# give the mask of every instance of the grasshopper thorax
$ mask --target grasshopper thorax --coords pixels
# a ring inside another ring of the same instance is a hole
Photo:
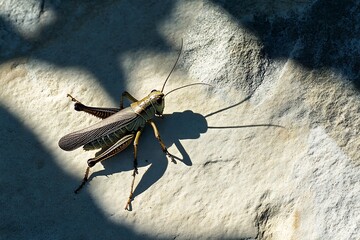
[[[163,93],[160,91],[156,90],[152,90],[150,94],[148,96],[150,100],[151,104],[154,108],[155,110],[155,114],[161,116],[163,113],[165,105],[164,97],[164,93]]]
[[[148,95],[139,101],[137,102],[132,103],[131,106],[135,113],[142,116],[147,120],[151,119],[154,115],[157,116],[162,116],[164,109],[165,105],[164,100],[164,94],[160,91],[156,90],[152,90],[149,95]]]

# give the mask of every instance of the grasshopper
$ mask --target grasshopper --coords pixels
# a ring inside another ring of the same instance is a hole
[[[59,140],[59,147],[66,151],[71,151],[83,146],[83,150],[90,150],[101,149],[98,155],[88,160],[85,175],[80,185],[74,192],[78,193],[88,180],[90,170],[94,165],[111,157],[119,153],[133,143],[134,151],[133,171],[132,175],[133,177],[129,196],[124,209],[128,211],[133,197],[135,177],[138,172],[137,152],[139,139],[144,128],[147,123],[152,126],[155,136],[159,142],[162,150],[168,159],[175,163],[175,157],[169,153],[166,146],[161,139],[159,132],[156,125],[153,121],[154,117],[162,117],[164,109],[164,99],[166,95],[178,89],[197,84],[210,85],[203,83],[195,83],[183,86],[172,90],[165,94],[163,92],[165,86],[178,61],[181,54],[183,44],[181,42],[181,47],[177,59],[163,85],[161,91],[153,90],[147,96],[140,100],[138,100],[126,91],[121,96],[119,108],[103,108],[86,106],[69,94],[68,95],[75,104],[74,107],[76,111],[83,111],[102,119],[103,120],[89,127],[66,135]],[[128,108],[123,108],[124,96],[132,102]]]

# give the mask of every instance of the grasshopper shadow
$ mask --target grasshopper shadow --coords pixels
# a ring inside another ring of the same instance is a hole
[[[163,119],[155,119],[158,128],[162,138],[167,147],[174,145],[178,150],[181,156],[176,156],[176,162],[184,164],[189,167],[192,166],[192,162],[186,150],[181,143],[181,140],[192,139],[198,139],[200,135],[206,133],[208,129],[218,129],[233,128],[262,127],[284,127],[273,124],[260,124],[229,126],[208,126],[206,118],[234,108],[249,100],[251,96],[249,96],[237,103],[215,111],[204,116],[189,110],[182,112],[175,112],[171,114],[165,114]],[[141,179],[134,191],[134,198],[145,191],[159,180],[164,174],[168,166],[169,162],[160,148],[159,144],[154,135],[150,126],[146,126],[144,131],[140,140],[138,148],[138,157],[139,175]],[[129,184],[132,169],[133,171],[133,149],[131,145],[125,151],[106,161],[102,162],[104,170],[95,172],[90,176],[90,180],[97,176],[109,175],[124,171],[129,171]],[[143,167],[148,167],[145,173],[140,169]],[[122,161],[117,161],[120,157]]]
[[[200,135],[206,133],[210,129],[218,130],[231,128],[236,129],[259,127],[264,127],[286,128],[276,124],[267,123],[261,124],[227,126],[208,126],[206,118],[231,109],[241,104],[250,99],[250,95],[239,102],[224,108],[215,111],[204,116],[198,113],[194,113],[190,109],[183,112],[175,112],[171,114],[166,114],[163,119],[158,121],[158,127],[164,141],[168,146],[175,145],[182,157],[177,156],[177,162],[180,162],[188,166],[192,166],[192,162],[186,150],[182,145],[180,140],[191,139],[198,139]],[[162,177],[168,166],[168,162],[158,146],[157,140],[152,140],[149,138],[154,138],[151,134],[146,136],[147,143],[143,153],[139,156],[151,157],[151,165],[142,178],[134,192],[134,197],[135,197],[147,190],[152,185]],[[157,154],[154,156],[154,151]]]
[[[171,114],[165,114],[163,119],[155,119],[158,128],[162,138],[167,147],[175,145],[181,156],[176,156],[176,162],[185,164],[187,166],[192,166],[192,162],[186,150],[182,145],[180,140],[191,139],[197,139],[209,129],[222,130],[220,129],[233,128],[238,129],[252,127],[276,127],[285,128],[282,126],[270,123],[260,124],[229,126],[208,126],[206,118],[234,108],[240,105],[252,97],[248,96],[239,102],[215,111],[204,116],[189,110],[182,112],[175,112]],[[140,195],[159,180],[164,175],[169,163],[164,154],[160,149],[159,144],[154,135],[150,126],[146,126],[144,131],[140,140],[138,148],[138,160],[139,172],[141,179],[139,183],[135,188],[133,197]],[[100,171],[95,172],[90,176],[90,180],[97,176],[109,175],[124,171],[129,171],[129,184],[132,169],[133,171],[133,149],[130,145],[125,151],[102,163],[105,169]],[[141,172],[141,168],[149,166],[145,173]],[[123,159],[120,161],[115,161],[119,158]]]
[[[192,162],[186,150],[182,145],[180,140],[191,139],[196,139],[200,137],[200,135],[206,132],[208,128],[206,118],[200,114],[187,110],[183,112],[175,112],[171,114],[165,114],[163,119],[156,119],[156,123],[162,138],[167,147],[175,145],[181,156],[175,156],[176,162],[178,164],[184,164],[189,167],[192,166]],[[169,161],[161,150],[160,146],[152,131],[151,127],[147,125],[145,128],[140,140],[138,148],[138,159],[139,175],[136,176],[141,178],[139,184],[135,187],[134,194],[134,198],[145,191],[159,180],[164,174],[168,166]],[[124,171],[129,171],[129,176],[128,180],[130,185],[131,179],[131,175],[133,168],[133,147],[129,146],[126,150],[110,159],[100,163],[104,166],[104,170],[93,172],[89,179],[90,181],[97,176],[110,175]],[[148,169],[144,172],[141,168],[148,167]]]

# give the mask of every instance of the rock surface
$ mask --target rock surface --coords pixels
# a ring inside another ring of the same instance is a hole
[[[360,239],[360,71],[360,1],[240,1],[116,1],[110,0],[87,3],[51,0],[0,0],[0,124],[1,192],[0,239],[275,239]],[[86,160],[94,156],[94,151],[85,152],[81,149],[66,153],[57,146],[61,136],[100,121],[84,113],[75,113],[67,92],[89,106],[117,107],[121,94],[125,89],[140,99],[154,89],[160,89],[177,56],[181,38],[185,41],[183,51],[178,65],[165,88],[165,92],[180,86],[196,82],[210,83],[213,87],[195,86],[174,92],[166,98],[165,119],[156,120],[160,133],[170,152],[182,159],[175,164],[168,163],[149,127],[145,129],[139,144],[139,174],[136,179],[135,198],[130,212],[123,209],[130,190],[132,167],[132,147],[93,168],[90,181],[79,195],[71,193],[80,183],[87,165]]]

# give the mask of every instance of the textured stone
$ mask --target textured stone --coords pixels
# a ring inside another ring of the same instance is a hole
[[[4,1],[0,2],[0,119],[1,197],[0,238],[13,239],[234,239],[360,239],[360,217],[359,134],[360,124],[359,71],[360,1],[331,2],[327,1],[224,1],[95,1],[89,3],[76,3],[72,1]],[[89,106],[117,107],[121,94],[125,89],[140,99],[154,89],[160,89],[176,59],[182,38],[184,42],[183,51],[178,65],[165,87],[165,92],[185,84],[204,82],[213,86],[192,86],[172,93],[166,97],[165,119],[156,120],[160,133],[170,152],[182,159],[175,164],[167,162],[150,128],[145,129],[139,144],[139,174],[136,178],[135,198],[130,212],[123,209],[130,190],[133,152],[132,146],[120,154],[95,166],[90,181],[78,196],[72,192],[80,183],[87,165],[86,160],[94,156],[94,151],[85,152],[81,149],[66,153],[58,147],[59,137],[100,121],[86,114],[75,112],[67,92]]]

